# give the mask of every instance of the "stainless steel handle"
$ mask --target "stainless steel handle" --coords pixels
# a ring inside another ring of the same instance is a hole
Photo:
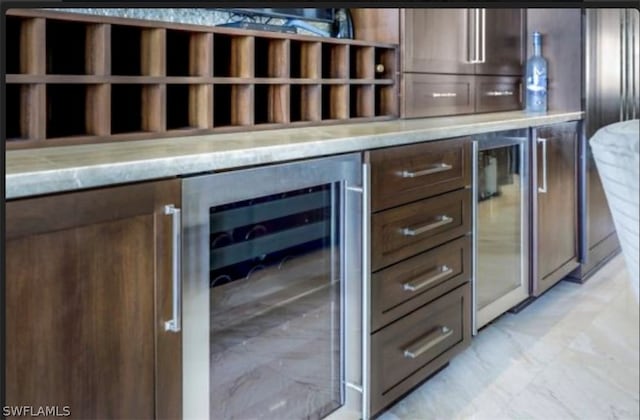
[[[514,92],[510,90],[504,90],[500,91],[489,91],[485,92],[485,96],[497,97],[508,96],[513,96],[514,94]]]
[[[472,34],[473,32],[473,57],[470,61],[471,64],[481,63],[480,54],[481,47],[480,44],[480,38],[479,34],[481,21],[481,17],[479,11],[480,9],[476,8],[472,9],[473,19],[473,29]]]
[[[405,349],[403,352],[405,358],[415,359],[427,351],[443,341],[453,334],[453,329],[446,326],[438,327],[432,332],[427,335],[411,346]]]
[[[178,332],[181,330],[181,243],[181,210],[172,204],[164,206],[164,214],[172,216],[172,319],[164,323],[165,331]]]
[[[418,228],[411,228],[407,227],[402,229],[401,231],[404,236],[416,236],[453,222],[453,218],[448,216],[444,215],[438,217],[438,221],[428,224]]]
[[[454,271],[446,265],[442,265],[429,272],[427,278],[423,280],[417,281],[408,282],[403,284],[403,290],[413,292],[417,291],[426,287],[444,278],[452,273]]]
[[[424,176],[446,171],[451,170],[453,166],[445,163],[437,163],[426,169],[418,171],[411,171],[405,170],[400,173],[401,177],[406,178],[412,178]]]
[[[477,62],[476,52],[475,47],[476,34],[475,21],[475,9],[467,9],[467,61],[472,64]]]
[[[457,93],[453,92],[434,92],[430,95],[434,98],[442,98],[457,97]]]
[[[484,9],[480,9],[479,8],[481,17],[480,16],[481,22],[481,52],[479,60],[479,63],[485,63],[486,61],[486,9],[482,8]]]
[[[541,193],[547,193],[547,139],[541,138],[537,138],[537,142],[542,144],[543,152],[543,162],[542,160],[543,169],[542,167],[543,175],[542,173],[543,179],[543,185],[542,187],[538,187],[538,192]]]

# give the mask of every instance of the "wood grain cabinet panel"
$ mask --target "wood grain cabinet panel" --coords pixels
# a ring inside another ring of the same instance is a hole
[[[535,182],[537,187],[534,191],[538,217],[534,221],[534,228],[537,235],[534,253],[535,258],[534,295],[539,295],[578,267],[578,241],[577,170],[578,156],[577,152],[578,126],[576,121],[538,128],[534,130],[533,144],[535,156]]]
[[[415,311],[371,336],[371,379],[372,411],[377,412],[402,395],[447,363],[449,359],[469,344],[471,337],[470,314],[471,302],[470,284],[465,284],[431,303]]]
[[[462,189],[453,192],[377,213],[372,216],[372,242],[371,246],[372,262],[372,269],[377,270],[429,249],[447,241],[466,234],[471,231],[471,192],[467,189]]]
[[[6,404],[12,406],[69,406],[72,418],[147,418],[180,416],[180,335],[163,331],[163,321],[170,318],[171,268],[171,218],[162,213],[165,204],[180,205],[179,181],[175,180],[19,200],[7,202],[6,283]]]
[[[426,252],[414,256],[406,260],[373,274],[371,282],[371,328],[374,332],[393,321],[468,281],[471,275],[471,242],[469,237],[462,237]]]
[[[470,185],[471,181],[470,165],[471,161],[471,146],[468,138],[459,138],[377,150],[370,152],[372,200],[372,210],[377,211],[414,201],[441,193]]]

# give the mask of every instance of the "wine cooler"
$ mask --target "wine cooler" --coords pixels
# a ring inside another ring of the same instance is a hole
[[[529,297],[529,282],[529,173],[528,132],[524,129],[477,135],[473,137],[474,161],[474,243],[473,247],[474,275],[473,287],[474,301],[474,334],[480,328]]]
[[[320,419],[329,416],[360,417],[362,402],[362,274],[361,261],[362,167],[358,154],[186,178],[183,185],[183,287],[182,291],[183,387],[183,418],[238,419]]]

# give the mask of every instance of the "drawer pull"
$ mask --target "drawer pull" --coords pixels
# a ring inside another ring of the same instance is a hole
[[[407,227],[402,229],[401,233],[405,236],[416,236],[453,222],[453,218],[448,216],[444,215],[438,217],[436,222],[431,223],[418,228],[411,228]]]
[[[442,98],[457,97],[457,93],[453,92],[441,92],[443,93],[437,92],[433,92],[431,96],[434,98]]]
[[[403,284],[403,290],[412,292],[417,291],[426,287],[444,278],[452,273],[454,271],[446,265],[444,265],[429,272],[429,276],[425,279],[419,282],[408,282]]]
[[[509,90],[505,90],[501,91],[488,91],[484,94],[487,96],[497,97],[506,96],[513,96],[514,94],[514,92]]]
[[[403,354],[405,358],[414,359],[418,357],[427,351],[443,341],[453,334],[453,330],[445,326],[441,326],[418,341],[413,345],[405,349]]]
[[[437,163],[439,164],[432,165],[428,168],[423,170],[414,172],[406,170],[402,171],[400,175],[404,178],[413,178],[433,174],[450,170],[454,167],[451,165],[444,163]]]

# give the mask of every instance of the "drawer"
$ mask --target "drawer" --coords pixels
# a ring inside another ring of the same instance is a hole
[[[375,414],[390,404],[444,365],[456,354],[469,345],[471,338],[471,302],[470,284],[467,283],[436,300],[422,307],[371,336],[371,412]]]
[[[403,112],[402,117],[409,118],[474,113],[475,101],[475,81],[474,76],[460,75],[450,75],[407,73],[403,73],[402,87],[403,91]]]
[[[470,280],[471,274],[471,241],[469,237],[462,237],[431,250],[417,255],[372,275],[371,284],[371,330],[375,331],[438,297]]]
[[[469,138],[456,138],[451,139],[390,148],[371,151],[369,155],[371,166],[371,206],[373,211],[377,211],[414,201],[457,189],[471,184],[471,143]]]
[[[477,112],[490,112],[522,109],[522,86],[520,77],[511,77],[477,76],[476,85],[476,108]]]
[[[373,214],[371,220],[371,248],[372,270],[374,271],[410,257],[470,232],[471,228],[471,189],[462,189],[453,192],[423,200],[381,212]]]

